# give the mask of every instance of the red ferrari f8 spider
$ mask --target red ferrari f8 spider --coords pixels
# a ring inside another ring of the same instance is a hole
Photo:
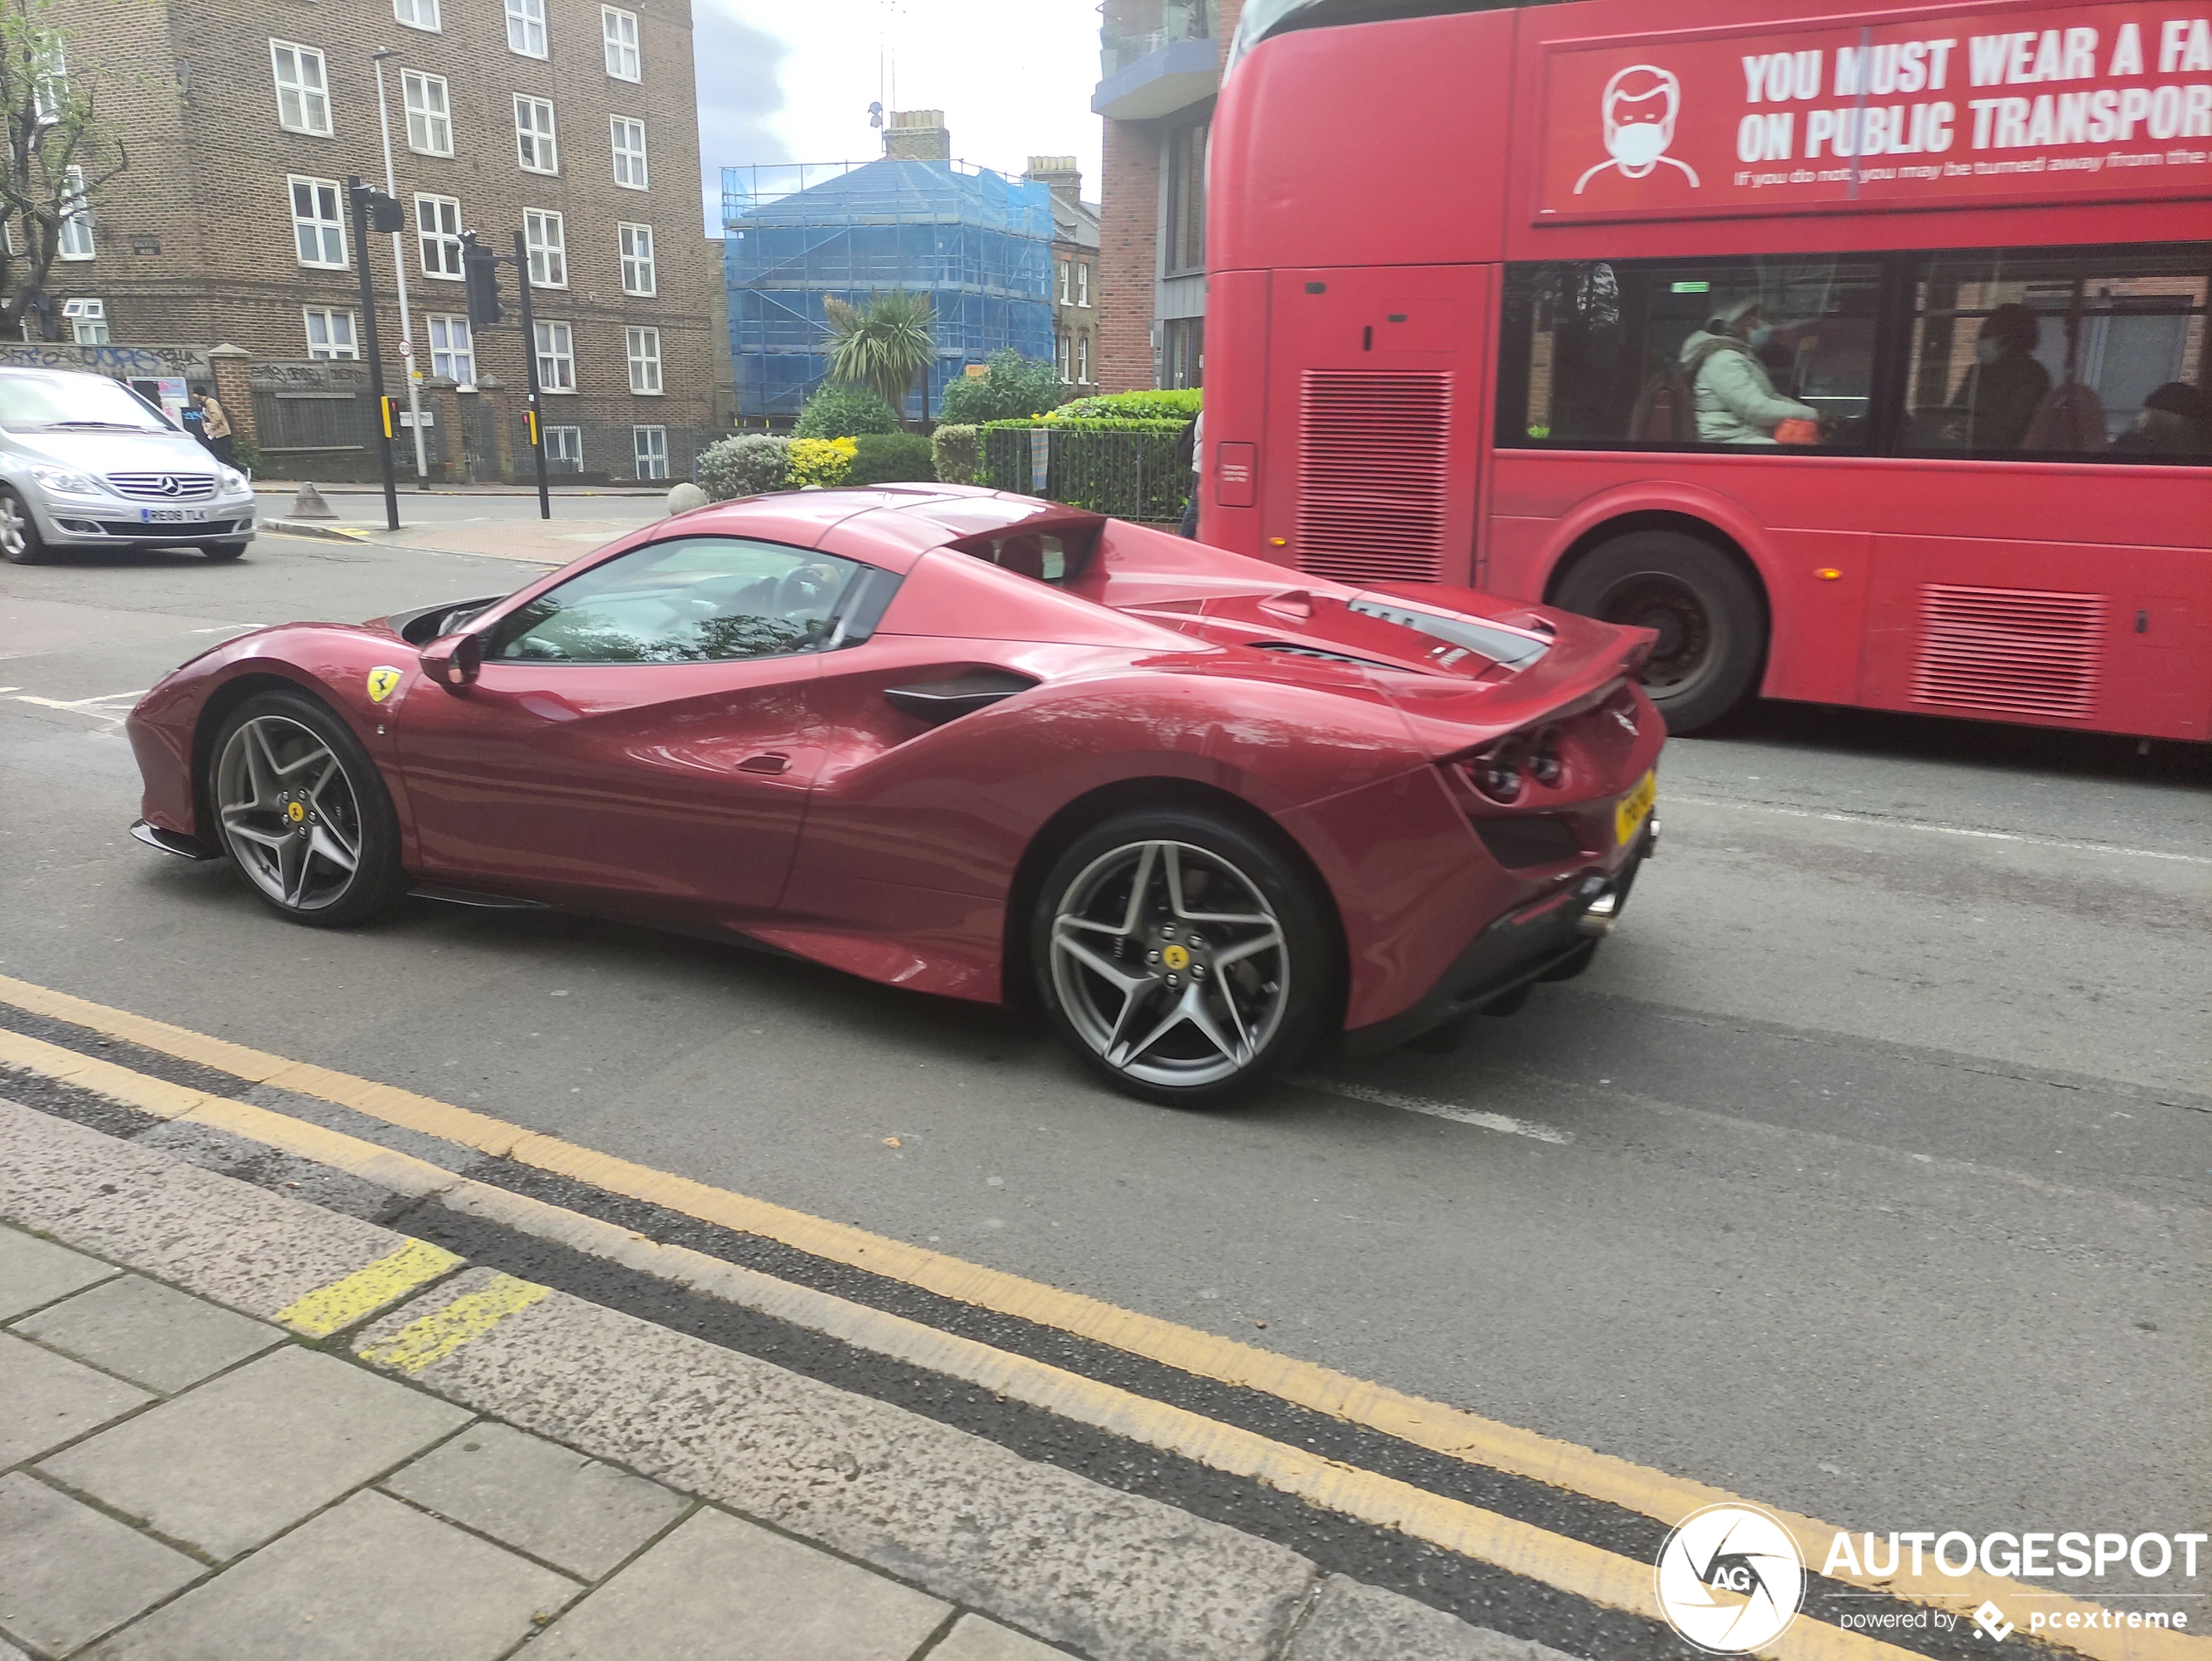
[[[168,676],[133,711],[128,728],[145,782],[140,840],[197,858],[227,858],[268,907],[300,923],[352,925],[415,892],[481,903],[561,906],[754,942],[883,982],[952,997],[1037,1007],[1082,1060],[1124,1090],[1172,1104],[1231,1096],[1325,1041],[1361,1050],[1399,1043],[1474,1011],[1509,1012],[1536,982],[1579,974],[1615,920],[1658,833],[1652,810],[1662,723],[1635,682],[1650,634],[1447,588],[1352,588],[1066,507],[971,488],[918,485],[754,497],[664,520],[500,598],[436,605],[357,625],[296,623],[227,640]]]

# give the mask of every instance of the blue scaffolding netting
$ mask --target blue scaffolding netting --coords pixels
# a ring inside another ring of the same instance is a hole
[[[865,163],[727,167],[723,170],[724,258],[738,411],[747,418],[794,415],[829,371],[823,301],[833,296],[857,305],[891,288],[927,292],[931,300],[937,356],[929,378],[927,408],[934,411],[947,383],[1003,348],[1049,361],[1053,354],[1049,192],[1046,185],[953,161],[886,159]],[[918,418],[925,407],[919,385],[904,413]]]

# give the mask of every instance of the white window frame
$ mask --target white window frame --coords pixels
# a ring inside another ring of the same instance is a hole
[[[550,100],[517,92],[514,97],[518,165],[525,171],[551,175],[559,172],[558,141],[554,105]]]
[[[1090,293],[1090,261],[1081,260],[1077,262],[1076,296],[1076,306],[1088,309],[1091,306]]]
[[[67,101],[68,76],[64,40],[58,33],[49,33],[37,51],[33,86],[33,113],[41,125],[58,121]]]
[[[622,290],[627,295],[650,297],[657,294],[657,263],[653,229],[649,224],[617,222],[618,245]]]
[[[426,337],[428,341],[432,375],[449,376],[463,388],[474,386],[475,372],[473,331],[466,314],[426,314]]]
[[[110,327],[103,299],[96,297],[79,297],[65,300],[62,315],[71,324],[73,342],[81,345],[100,345],[111,343]]]
[[[450,93],[447,77],[422,71],[402,70],[401,75],[408,149],[418,153],[450,158],[454,153]]]
[[[352,309],[332,307],[304,307],[303,310],[303,332],[311,361],[352,361],[359,359],[358,317]],[[320,348],[315,342],[314,323],[318,317],[324,321],[325,341]],[[341,350],[334,325],[343,319],[345,340]]]
[[[633,476],[640,480],[665,480],[669,476],[669,452],[666,426],[656,425],[633,425]]]
[[[529,280],[533,288],[564,288],[568,287],[565,258],[565,229],[563,214],[557,211],[526,208],[523,214],[525,246],[529,260]]]
[[[343,186],[337,180],[293,175],[287,177],[287,201],[293,224],[295,256],[300,266],[320,269],[347,269],[351,262],[347,257]],[[299,211],[299,188],[303,186],[318,193],[327,189],[330,195],[333,218],[322,218],[320,200],[311,202],[317,211],[313,216],[302,216]],[[304,226],[314,226],[317,252],[327,256],[330,245],[330,233],[335,232],[337,258],[307,258],[301,245],[300,232]]]
[[[1072,383],[1073,350],[1073,333],[1062,331],[1057,335],[1057,368],[1060,379],[1065,383]]]
[[[664,394],[660,332],[658,327],[632,325],[624,329],[631,392],[636,395],[658,396]]]
[[[541,423],[540,431],[550,469],[556,463],[565,462],[572,464],[573,469],[579,472],[583,469],[582,429],[577,425]]]
[[[632,83],[642,82],[642,45],[638,15],[634,11],[617,7],[602,5],[603,36],[606,73],[611,78]]]
[[[92,260],[96,253],[93,214],[85,196],[85,181],[82,167],[72,165],[67,168],[64,179],[64,213],[60,224],[56,258],[74,261]]]
[[[1077,363],[1076,383],[1079,385],[1090,383],[1090,335],[1086,332],[1078,337],[1077,348]]]
[[[567,321],[554,320],[535,320],[536,336],[534,341],[541,391],[550,395],[570,395],[577,392],[572,326]]]
[[[442,32],[442,0],[394,0],[395,19],[402,25],[428,32]]]
[[[458,198],[429,192],[417,192],[414,199],[420,270],[426,278],[442,280],[465,281],[462,246],[460,240],[462,226]]]
[[[327,61],[322,51],[292,41],[271,37],[269,43],[273,82],[275,91],[280,127],[285,131],[323,137],[333,136]],[[288,82],[285,71],[284,56],[291,53],[293,72]],[[294,118],[287,118],[286,101],[288,95],[295,104]],[[314,69],[312,83],[306,73],[310,59]]]
[[[643,191],[649,188],[646,124],[640,118],[617,114],[610,116],[610,126],[613,177],[617,187]]]
[[[1062,259],[1057,261],[1058,272],[1058,304],[1064,307],[1072,304],[1072,260]]]
[[[510,51],[517,55],[541,59],[550,57],[549,36],[544,0],[505,0],[507,37]]]

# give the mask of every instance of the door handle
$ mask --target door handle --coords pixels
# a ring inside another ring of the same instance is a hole
[[[781,753],[766,753],[750,757],[738,764],[738,771],[757,774],[782,774],[789,770],[791,764],[790,755]]]

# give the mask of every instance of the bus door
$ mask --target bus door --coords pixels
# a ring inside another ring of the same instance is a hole
[[[1270,298],[1269,380],[1260,523],[1263,555],[1321,577],[1350,583],[1415,582],[1471,584],[1489,411],[1484,391],[1495,272],[1491,267],[1276,270]]]

